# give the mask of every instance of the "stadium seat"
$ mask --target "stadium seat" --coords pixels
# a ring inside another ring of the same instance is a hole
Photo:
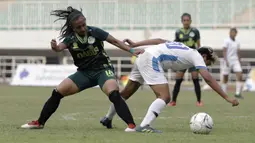
[[[28,29],[33,28],[37,29],[54,28],[59,27],[62,21],[54,23],[55,18],[49,16],[52,9],[63,9],[70,5],[76,8],[82,8],[84,14],[88,20],[88,24],[97,26],[114,28],[123,27],[140,27],[145,28],[174,26],[175,27],[179,26],[180,22],[180,16],[183,12],[187,12],[191,14],[193,19],[193,24],[199,24],[206,27],[211,27],[218,24],[228,24],[235,16],[240,14],[252,6],[249,0],[233,0],[233,4],[227,0],[200,1],[194,0],[181,0],[183,1],[176,0],[168,1],[150,0],[146,2],[122,1],[111,0],[107,1],[91,1],[87,0],[81,1],[61,0],[57,0],[53,2],[49,1],[27,1],[21,0],[9,4],[8,9],[2,10],[0,14],[0,27],[9,29],[22,28]]]

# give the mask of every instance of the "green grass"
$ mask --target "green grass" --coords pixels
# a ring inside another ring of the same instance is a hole
[[[50,95],[52,90],[51,88],[18,87],[0,86],[0,143],[158,143],[223,143],[249,143],[254,142],[255,126],[255,119],[254,104],[255,98],[254,93],[244,93],[245,99],[240,101],[240,106],[233,107],[222,99],[218,95],[213,92],[208,91],[203,93],[204,107],[195,107],[195,96],[193,91],[181,91],[178,101],[177,107],[166,107],[154,123],[154,127],[164,132],[160,134],[124,133],[125,125],[118,117],[114,119],[114,129],[110,130],[106,129],[99,124],[100,118],[104,116],[108,109],[110,103],[105,95],[98,89],[93,89],[87,90],[75,96],[65,98],[61,103],[60,107],[48,122],[43,130],[29,130],[19,129],[20,125],[37,118],[44,103]],[[148,107],[155,98],[151,90],[139,91],[127,102],[130,108],[137,124],[139,124],[146,112]],[[210,135],[197,135],[192,133],[189,128],[189,121],[192,115],[197,112],[206,112],[210,114],[214,121],[214,128]]]

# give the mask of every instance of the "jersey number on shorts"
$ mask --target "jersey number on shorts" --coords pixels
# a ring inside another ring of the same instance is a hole
[[[165,43],[167,48],[170,49],[178,49],[185,50],[189,50],[189,48],[182,44],[177,42],[167,42]]]
[[[112,70],[106,70],[105,72],[108,77],[110,77],[114,76],[114,74]]]

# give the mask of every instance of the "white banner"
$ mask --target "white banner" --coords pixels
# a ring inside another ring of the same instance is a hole
[[[250,72],[248,77],[246,81],[245,82],[243,89],[245,91],[255,91],[255,69],[252,69]]]
[[[70,75],[76,72],[77,69],[78,68],[72,65],[51,65],[25,64],[21,64],[17,66],[16,72],[12,79],[11,84],[12,85],[31,86],[57,86],[63,80]]]

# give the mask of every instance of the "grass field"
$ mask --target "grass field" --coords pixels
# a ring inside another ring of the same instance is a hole
[[[154,123],[154,127],[164,132],[160,134],[125,133],[124,130],[126,126],[117,116],[114,121],[114,129],[109,130],[104,128],[99,123],[100,118],[104,116],[107,111],[110,104],[106,96],[103,95],[99,89],[95,89],[87,90],[75,96],[65,98],[61,103],[60,107],[48,122],[43,130],[29,130],[19,129],[20,125],[37,118],[44,103],[51,93],[51,88],[14,87],[13,87],[5,86],[0,86],[0,143],[158,143],[223,143],[250,143],[255,142],[255,121],[254,102],[255,98],[254,93],[244,93],[245,99],[240,101],[240,106],[234,108],[213,92],[208,91],[203,93],[204,107],[195,107],[195,96],[193,91],[181,91],[178,101],[177,107],[167,107]],[[130,108],[137,124],[140,123],[147,110],[147,108],[155,98],[151,90],[137,92],[128,102]],[[197,112],[206,112],[211,115],[214,121],[214,128],[210,135],[197,135],[192,133],[189,128],[189,121],[192,115]]]

